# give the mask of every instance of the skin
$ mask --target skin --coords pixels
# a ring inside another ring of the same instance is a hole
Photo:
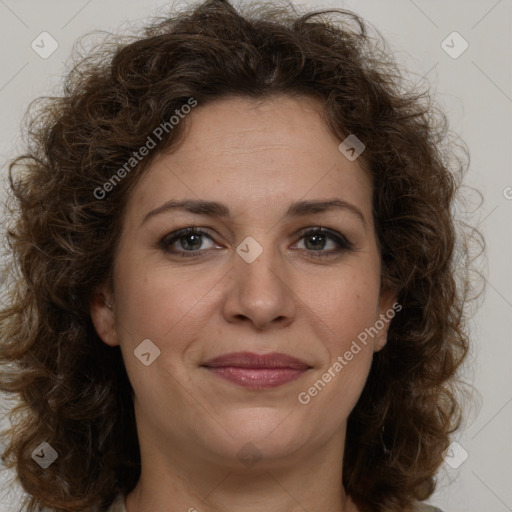
[[[195,108],[188,116],[185,138],[174,153],[157,156],[129,197],[117,255],[112,289],[101,287],[91,305],[92,320],[101,339],[112,347],[119,344],[135,395],[134,403],[142,460],[141,479],[126,500],[127,512],[184,511],[291,512],[309,510],[352,512],[358,510],[342,487],[342,466],[347,418],[359,398],[370,369],[373,353],[384,348],[388,324],[315,396],[305,405],[298,402],[298,394],[308,390],[350,347],[357,336],[391,308],[396,299],[389,290],[380,290],[381,266],[372,216],[371,181],[356,159],[352,163],[337,149],[340,143],[323,122],[321,104],[314,98],[280,96],[260,101],[233,97]],[[276,351],[295,356],[312,366],[299,379],[269,390],[250,390],[224,380],[201,366],[207,359],[235,351],[266,353]],[[154,214],[143,223],[144,215],[170,200],[197,199],[224,202],[233,213],[229,219],[175,210]],[[347,209],[335,209],[288,218],[284,214],[291,202],[302,200],[324,200],[338,198],[351,204],[362,212],[364,221]],[[164,250],[159,242],[169,233],[192,225],[208,232],[202,239],[181,238],[167,248],[181,253],[199,249],[203,254],[184,258]],[[333,252],[339,245],[327,235],[315,245],[314,235],[304,236],[300,230],[324,226],[346,237],[355,249]],[[147,367],[133,354],[143,339],[150,339],[160,349],[160,356]],[[250,235],[264,251],[250,264],[239,256],[236,247]],[[247,443],[254,445],[262,457],[250,468],[236,454]],[[322,249],[329,253],[322,257],[314,257]]]

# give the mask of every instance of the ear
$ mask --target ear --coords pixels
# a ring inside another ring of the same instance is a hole
[[[403,308],[397,301],[396,298],[395,291],[389,288],[381,288],[381,290],[377,312],[377,316],[375,326],[378,332],[374,339],[374,351],[377,352],[384,348],[387,342],[387,336],[390,324],[395,315]]]
[[[91,319],[98,335],[106,345],[114,346],[119,345],[117,334],[113,302],[112,293],[104,287],[100,287],[94,293],[90,302],[90,309]]]

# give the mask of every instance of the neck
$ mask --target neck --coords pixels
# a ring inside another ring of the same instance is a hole
[[[177,511],[200,512],[222,512],[235,510],[239,512],[303,512],[307,510],[328,510],[334,512],[357,512],[357,508],[343,490],[341,460],[342,460],[344,435],[331,440],[307,454],[303,453],[288,457],[286,461],[262,458],[251,467],[240,469],[240,461],[220,464],[218,458],[204,458],[200,460],[188,451],[173,447],[171,455],[151,445],[141,446],[142,470],[138,484],[126,499],[127,512],[172,512]]]

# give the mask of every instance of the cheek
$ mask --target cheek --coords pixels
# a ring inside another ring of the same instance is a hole
[[[189,378],[181,364],[184,353],[197,336],[197,331],[204,313],[200,299],[215,285],[213,280],[203,280],[190,271],[187,275],[178,269],[164,269],[141,264],[137,265],[133,260],[125,259],[117,266],[116,279],[116,309],[119,315],[116,319],[116,326],[126,369],[133,388],[142,408],[154,411],[161,409],[163,402],[177,408],[182,406],[187,394],[182,392],[183,386]],[[148,346],[150,364],[146,366],[136,355],[144,353],[138,347]],[[152,345],[148,345],[144,340],[149,340],[158,348],[159,354]],[[152,354],[158,354],[154,360]]]
[[[316,337],[322,341],[322,347],[326,353],[322,360],[322,366],[309,381],[298,400],[313,413],[313,417],[325,414],[325,408],[332,408],[332,413],[326,417],[326,422],[332,422],[333,428],[347,417],[355,405],[363,389],[371,366],[373,355],[373,338],[367,334],[367,329],[375,323],[377,310],[379,289],[377,280],[364,278],[364,273],[354,271],[344,276],[341,272],[335,279],[323,281],[324,285],[317,287],[307,295],[307,306],[319,321],[315,323]],[[369,271],[366,276],[371,275]]]
[[[217,285],[223,274],[194,272],[186,268],[182,269],[147,265],[136,265],[126,259],[118,267],[116,277],[116,300],[120,316],[116,320],[116,326],[126,368],[133,386],[141,396],[152,396],[155,389],[166,389],[171,386],[180,394],[181,387],[177,381],[187,384],[190,378],[187,371],[190,361],[195,359],[194,348],[202,325],[210,318],[217,299]],[[147,367],[135,356],[143,341],[149,339],[160,351],[157,359]],[[177,380],[168,378],[172,374]]]
[[[200,310],[200,300],[214,285],[207,280],[198,278],[197,274],[181,272],[177,269],[148,268],[143,265],[132,265],[126,260],[118,269],[117,277],[116,296],[121,315],[118,319],[123,331],[121,341],[132,343],[139,343],[143,339],[148,338],[153,339],[159,345],[166,346],[169,339],[183,339],[183,330],[186,330],[195,314],[195,309]]]
[[[304,284],[305,289],[302,294],[305,304],[318,320],[317,325],[319,339],[323,339],[332,358],[342,354],[350,348],[351,342],[375,322],[377,313],[379,294],[379,285],[378,276],[374,274],[373,268],[349,268],[316,281],[313,287],[311,282]]]

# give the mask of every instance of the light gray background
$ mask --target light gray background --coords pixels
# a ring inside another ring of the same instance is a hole
[[[512,274],[511,255],[512,187],[511,155],[512,135],[512,0],[329,0],[301,2],[312,8],[333,6],[352,9],[378,28],[388,41],[397,58],[411,70],[414,82],[424,77],[430,81],[436,99],[449,116],[451,128],[462,136],[471,151],[470,171],[465,182],[482,190],[485,200],[472,219],[484,233],[487,243],[487,289],[480,308],[471,323],[473,347],[465,377],[479,392],[478,405],[470,410],[464,428],[453,437],[468,453],[468,459],[455,470],[445,463],[440,471],[438,489],[430,501],[447,512],[512,512],[511,459],[512,392],[511,363]],[[165,9],[169,4],[163,1],[107,0],[45,0],[0,0],[0,40],[2,47],[0,58],[0,154],[3,181],[5,177],[5,162],[20,149],[20,121],[31,99],[55,91],[73,43],[79,35],[92,30],[118,30],[128,22],[140,25],[145,18]],[[31,47],[31,43],[42,31],[47,31],[57,40],[59,47],[48,59],[42,59]],[[454,31],[458,31],[470,45],[458,59],[453,59],[441,48],[441,42]],[[16,489],[3,483],[8,476],[4,469],[0,474],[0,512],[15,511]]]

